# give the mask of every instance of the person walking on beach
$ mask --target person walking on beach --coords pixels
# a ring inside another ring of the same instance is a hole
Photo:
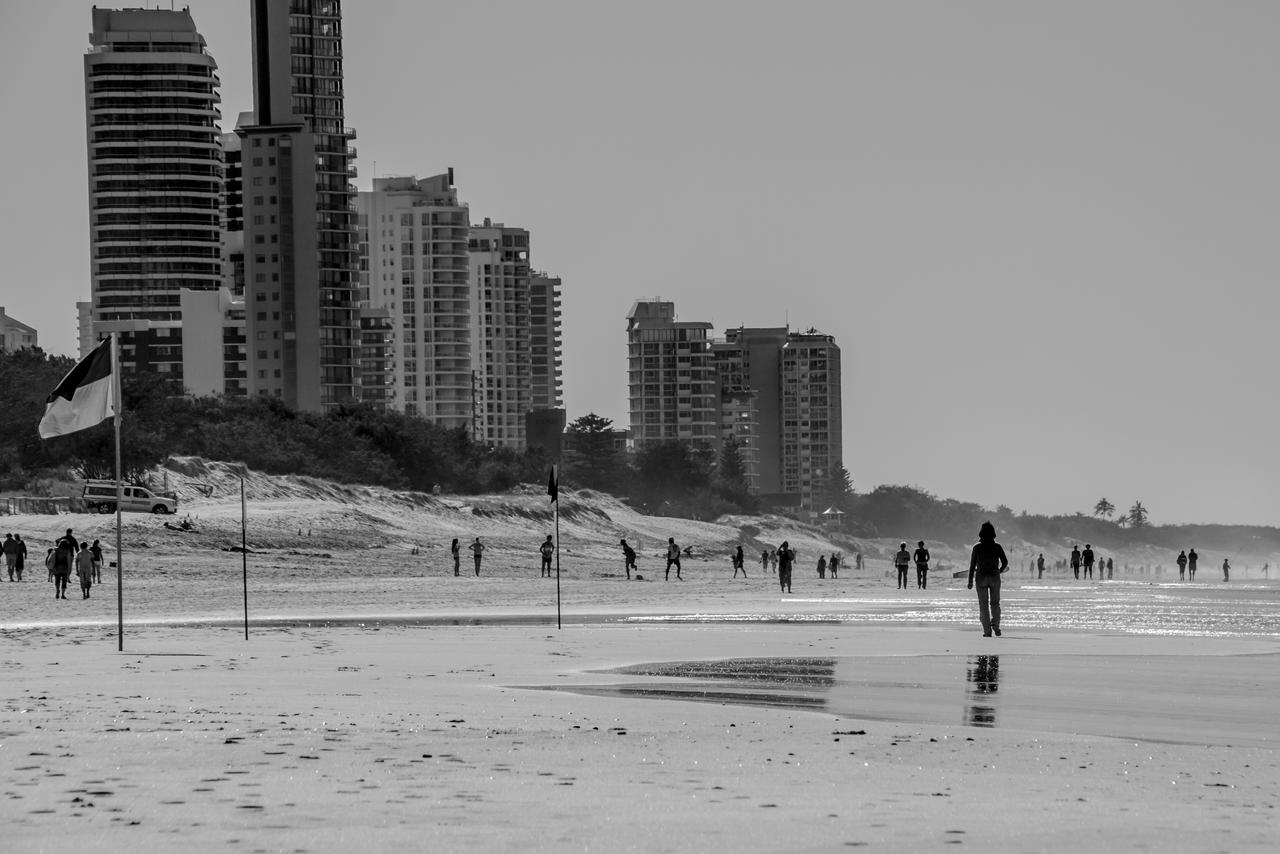
[[[911,554],[907,551],[906,542],[901,542],[899,551],[895,554],[894,563],[897,573],[897,585],[898,589],[906,589],[907,585],[907,572],[911,559]]]
[[[1180,552],[1179,556],[1177,558],[1176,562],[1178,566],[1179,576],[1180,581],[1184,580],[1185,573],[1188,560],[1185,550]]]
[[[787,593],[791,593],[791,581],[793,565],[795,558],[795,552],[791,550],[788,541],[784,541],[777,550],[778,564],[778,577],[781,590]]]
[[[739,544],[731,557],[734,570],[733,578],[736,579],[738,573],[740,570],[745,580],[747,575],[745,569],[745,559],[743,547]]]
[[[1114,565],[1113,558],[1108,557],[1106,561],[1107,576],[1108,580],[1113,580],[1113,573]]]
[[[996,533],[993,525],[988,521],[983,523],[979,532],[979,542],[972,548],[968,579],[968,589],[974,589],[976,575],[980,617],[984,637],[1000,636],[1000,589],[1001,573],[1008,568],[1008,560],[1002,546],[995,541]]]
[[[552,535],[547,535],[545,541],[541,544],[539,548],[541,559],[541,577],[551,577],[552,573],[551,570],[552,558],[554,554],[555,548]]]
[[[855,551],[855,570],[860,572],[863,568],[863,557],[860,551]]]
[[[1093,569],[1095,562],[1095,555],[1090,544],[1087,544],[1081,556],[1082,560],[1083,572],[1084,578],[1093,579]]]
[[[486,547],[481,542],[479,537],[476,537],[473,542],[469,547],[473,554],[475,576],[479,578],[482,560],[482,554]]]
[[[625,538],[621,538],[620,543],[624,556],[624,568],[628,580],[631,580],[631,570],[636,568],[636,552],[627,542]]]
[[[95,539],[90,547],[90,552],[93,562],[93,583],[101,583],[101,572],[103,564],[103,552],[99,540]]]
[[[1036,563],[1037,571],[1038,573],[1037,578],[1042,580],[1045,567],[1045,562],[1043,553],[1040,553]]]
[[[836,579],[838,568],[840,561],[840,555],[833,552],[828,563],[828,569],[832,579]]]
[[[1194,581],[1197,568],[1198,555],[1193,547],[1191,548],[1187,554],[1188,562],[1187,566],[1188,572],[1188,581]]]
[[[820,554],[817,564],[817,574],[820,579],[825,579],[826,576],[827,562],[825,554]]]
[[[779,562],[778,549],[771,549],[769,558],[770,564],[770,571],[776,574]]]
[[[769,566],[769,550],[766,548],[762,550],[761,560],[762,562],[762,572],[768,570]]]
[[[1229,559],[1224,558],[1223,565],[1222,564],[1223,578],[1223,582],[1229,582],[1229,576],[1230,568]]]
[[[918,546],[912,555],[916,566],[917,582],[918,589],[927,589],[927,578],[929,567],[930,554],[925,545],[925,541],[918,541]]]
[[[669,581],[669,576],[672,565],[674,564],[677,574],[677,580],[682,580],[681,573],[681,549],[675,542],[673,537],[669,537],[666,555],[666,567],[664,579]]]
[[[76,541],[69,535],[58,540],[53,553],[53,574],[55,586],[55,598],[65,599],[67,584],[75,562],[77,552]]]
[[[1074,576],[1078,581],[1080,577],[1081,554],[1078,545],[1074,545],[1070,558],[1070,565],[1073,571]]]
[[[8,572],[8,580],[11,582],[15,581],[15,575],[18,556],[18,545],[12,533],[6,533],[3,545],[3,553]]]
[[[16,564],[17,579],[21,582],[27,554],[27,549],[26,544],[22,539],[19,533],[14,535],[18,548]]]
[[[458,538],[454,538],[451,543],[450,550],[453,562],[453,572],[454,576],[460,576],[460,546]]]
[[[87,542],[80,545],[80,550],[76,557],[76,571],[82,592],[82,599],[90,599],[90,591],[93,581],[93,558]]]

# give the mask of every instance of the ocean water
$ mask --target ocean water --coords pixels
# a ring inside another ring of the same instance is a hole
[[[1169,636],[1280,636],[1280,580],[1252,580],[1226,583],[1201,581],[1194,583],[1132,581],[1003,583],[1001,624],[1007,631],[1049,629]],[[765,607],[745,613],[713,613],[636,616],[634,622],[805,622],[975,625],[977,621],[976,595],[967,589],[948,586],[927,590],[869,591],[867,595],[823,597],[801,595],[779,598],[777,607]]]

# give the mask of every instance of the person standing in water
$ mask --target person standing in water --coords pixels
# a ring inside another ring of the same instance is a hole
[[[907,572],[911,557],[910,552],[907,551],[906,542],[901,542],[899,551],[894,555],[894,563],[897,574],[897,585],[898,589],[906,589],[907,585]]]
[[[1179,556],[1177,558],[1176,562],[1178,566],[1179,576],[1180,581],[1184,580],[1188,559],[1185,550],[1180,552]]]
[[[547,535],[545,541],[541,544],[539,548],[541,559],[541,577],[552,577],[551,565],[555,549],[552,535]]]
[[[989,521],[983,523],[979,532],[979,542],[972,548],[967,588],[974,589],[976,576],[980,617],[984,637],[1000,636],[1000,590],[1001,574],[1008,568],[1008,559],[1001,545],[996,542],[996,533],[993,525]]]
[[[623,551],[624,557],[624,568],[628,580],[631,580],[631,570],[636,568],[636,552],[627,542],[625,538],[620,539],[620,545]]]
[[[927,589],[927,578],[929,566],[930,555],[925,545],[925,541],[918,541],[918,546],[912,556],[916,566],[917,582],[918,589]]]
[[[473,554],[475,576],[479,578],[482,559],[482,554],[486,547],[480,541],[479,537],[476,537],[474,541],[469,547]]]

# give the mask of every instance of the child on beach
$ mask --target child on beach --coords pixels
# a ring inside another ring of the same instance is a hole
[[[90,589],[93,583],[94,561],[88,542],[81,542],[80,550],[76,557],[76,571],[82,591],[82,599],[90,599]]]
[[[95,539],[90,548],[90,552],[93,562],[93,583],[101,583],[101,571],[103,563],[103,552],[99,540]]]

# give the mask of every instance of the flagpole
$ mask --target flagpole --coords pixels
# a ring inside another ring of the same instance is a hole
[[[245,483],[242,475],[241,481],[242,525],[242,564],[244,611],[244,630],[245,640],[249,640],[247,581],[247,514],[245,494]]]
[[[117,612],[118,651],[123,651],[123,593],[122,586],[123,564],[122,535],[122,509],[123,499],[121,437],[121,425],[123,405],[121,390],[119,350],[119,333],[111,332],[111,357],[114,409],[114,454],[116,486],[116,542]]]
[[[561,630],[561,608],[560,575],[559,512],[558,494],[556,500],[553,502],[555,506],[555,524],[556,546],[556,582],[557,604],[557,629]]]

